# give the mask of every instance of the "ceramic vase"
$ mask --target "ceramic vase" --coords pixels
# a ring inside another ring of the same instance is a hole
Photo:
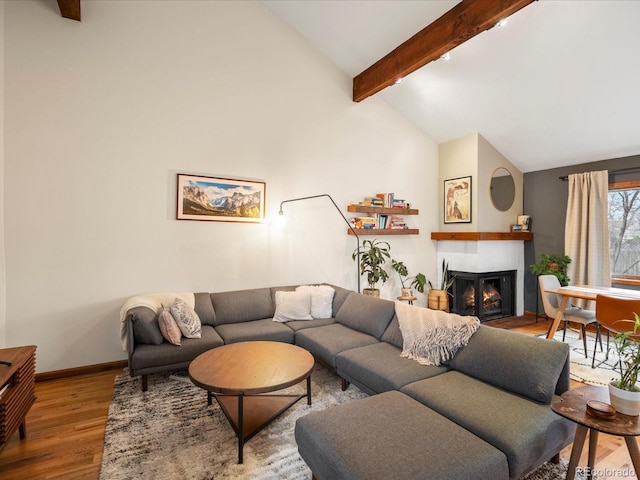
[[[621,389],[617,387],[611,381],[609,384],[609,391],[611,404],[617,412],[631,416],[640,416],[640,392],[633,392]]]

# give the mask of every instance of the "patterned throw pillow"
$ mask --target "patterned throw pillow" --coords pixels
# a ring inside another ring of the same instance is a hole
[[[181,338],[182,334],[175,319],[172,315],[169,308],[163,306],[159,313],[158,320],[159,326],[163,337],[170,343],[174,345],[181,346]]]
[[[314,319],[321,318],[332,318],[332,312],[333,300],[335,289],[327,285],[303,285],[296,288],[296,292],[307,292],[311,294],[311,314]]]
[[[176,298],[174,303],[170,310],[183,336],[187,338],[201,338],[202,329],[201,328],[201,321],[195,310],[180,299]]]

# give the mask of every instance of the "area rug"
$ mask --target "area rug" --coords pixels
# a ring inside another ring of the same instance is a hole
[[[606,334],[602,342],[602,351],[599,342],[596,346],[595,336],[588,332],[587,335],[587,359],[585,356],[583,342],[579,335],[579,332],[572,329],[568,329],[564,343],[568,343],[571,349],[570,354],[570,375],[572,379],[591,385],[607,386],[608,384],[617,374],[614,370],[614,365],[618,362],[618,357],[613,347],[613,341],[611,337],[608,360],[605,360],[607,351]],[[554,336],[554,340],[558,341],[562,341],[562,330],[558,330]],[[596,359],[595,364],[598,368],[591,368],[594,348],[596,348]],[[546,335],[541,335],[541,337],[546,337]]]
[[[340,379],[319,364],[312,375],[312,405],[307,407],[305,399],[299,402],[246,444],[244,448],[244,464],[237,465],[237,440],[225,417],[216,402],[211,406],[207,405],[206,392],[190,383],[185,371],[149,376],[149,391],[143,394],[139,378],[122,375],[116,378],[106,428],[100,480],[126,480],[130,479],[177,480],[243,479],[260,480],[310,480],[311,472],[298,454],[293,432],[296,419],[305,414],[365,397],[364,393],[352,385],[346,391],[342,392]],[[558,465],[545,464],[527,476],[525,480],[557,480],[566,476],[566,462]],[[304,393],[304,382],[286,391]]]

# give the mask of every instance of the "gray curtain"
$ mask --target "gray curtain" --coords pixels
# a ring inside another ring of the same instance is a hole
[[[569,265],[568,272],[571,285],[593,285],[611,287],[609,247],[608,218],[608,171],[599,171],[568,175],[568,198],[565,228],[565,253],[571,257],[572,261]]]

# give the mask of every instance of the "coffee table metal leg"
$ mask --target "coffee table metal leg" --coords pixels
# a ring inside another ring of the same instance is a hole
[[[243,410],[243,394],[239,392],[238,397],[238,464],[243,464],[243,449],[244,443]]]
[[[306,378],[307,386],[307,404],[310,405],[312,404],[311,397],[311,376],[310,376]]]
[[[570,460],[567,471],[566,480],[574,480],[577,466],[582,452],[587,433],[589,429],[586,426],[578,424],[577,427],[570,458]]]

